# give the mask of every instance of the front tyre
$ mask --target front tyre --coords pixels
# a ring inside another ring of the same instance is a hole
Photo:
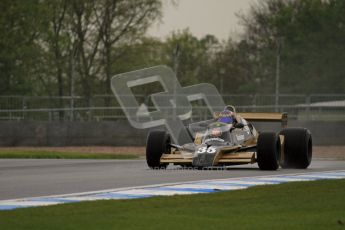
[[[147,165],[152,169],[163,169],[167,167],[167,164],[162,164],[160,163],[160,159],[163,153],[170,153],[171,151],[170,145],[171,141],[169,133],[168,135],[165,131],[151,131],[148,135],[147,139],[146,148],[146,157]]]
[[[259,135],[257,142],[257,161],[258,165],[261,170],[277,170],[279,166],[279,162],[281,151],[280,137],[275,133],[273,132],[264,132]]]
[[[279,134],[284,136],[284,153],[283,160],[280,165],[284,168],[289,168],[306,169],[310,165],[312,158],[312,138],[311,134],[309,130],[305,128],[285,128]]]

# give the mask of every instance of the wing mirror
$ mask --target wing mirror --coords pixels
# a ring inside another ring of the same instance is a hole
[[[234,128],[241,129],[245,126],[244,125],[243,123],[236,123],[234,126]]]

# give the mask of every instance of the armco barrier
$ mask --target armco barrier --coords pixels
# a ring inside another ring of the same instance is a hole
[[[6,121],[0,122],[0,146],[103,146],[141,146],[145,145],[147,130],[141,130],[133,128],[124,119],[119,121],[97,122],[52,122],[20,121]],[[332,122],[308,121],[289,121],[289,127],[306,127],[312,132],[313,138],[314,145],[345,145],[345,137],[344,133],[345,127],[345,121]],[[260,131],[280,131],[280,126],[276,123],[261,123],[254,126]]]

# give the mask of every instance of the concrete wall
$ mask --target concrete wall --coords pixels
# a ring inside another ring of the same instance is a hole
[[[0,146],[88,146],[93,145],[122,146],[144,145],[147,130],[140,130],[132,128],[127,122],[120,121],[110,122],[25,122],[0,122]]]
[[[139,130],[131,127],[127,121],[91,122],[33,122],[23,121],[21,122],[0,122],[0,146],[89,146],[94,145],[117,146],[140,146],[145,145],[146,137],[148,130]],[[345,145],[345,122],[321,122],[311,121],[307,122],[297,121],[289,121],[289,127],[305,127],[311,130],[313,137],[313,141],[315,145]],[[259,131],[279,131],[280,127],[278,123],[263,123],[259,124],[254,124]]]
[[[314,145],[345,145],[345,121],[340,121],[336,122],[336,121],[329,122],[323,121],[288,121],[288,127],[303,127],[307,128],[311,131]],[[277,123],[262,123],[258,124],[254,124],[256,128],[260,131],[274,131],[278,132],[281,128]]]

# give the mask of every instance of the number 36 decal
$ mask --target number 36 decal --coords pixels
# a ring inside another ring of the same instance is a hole
[[[197,153],[201,153],[199,154],[207,152],[208,153],[215,153],[216,152],[216,148],[211,146],[209,148],[205,147],[200,147],[197,151]]]

